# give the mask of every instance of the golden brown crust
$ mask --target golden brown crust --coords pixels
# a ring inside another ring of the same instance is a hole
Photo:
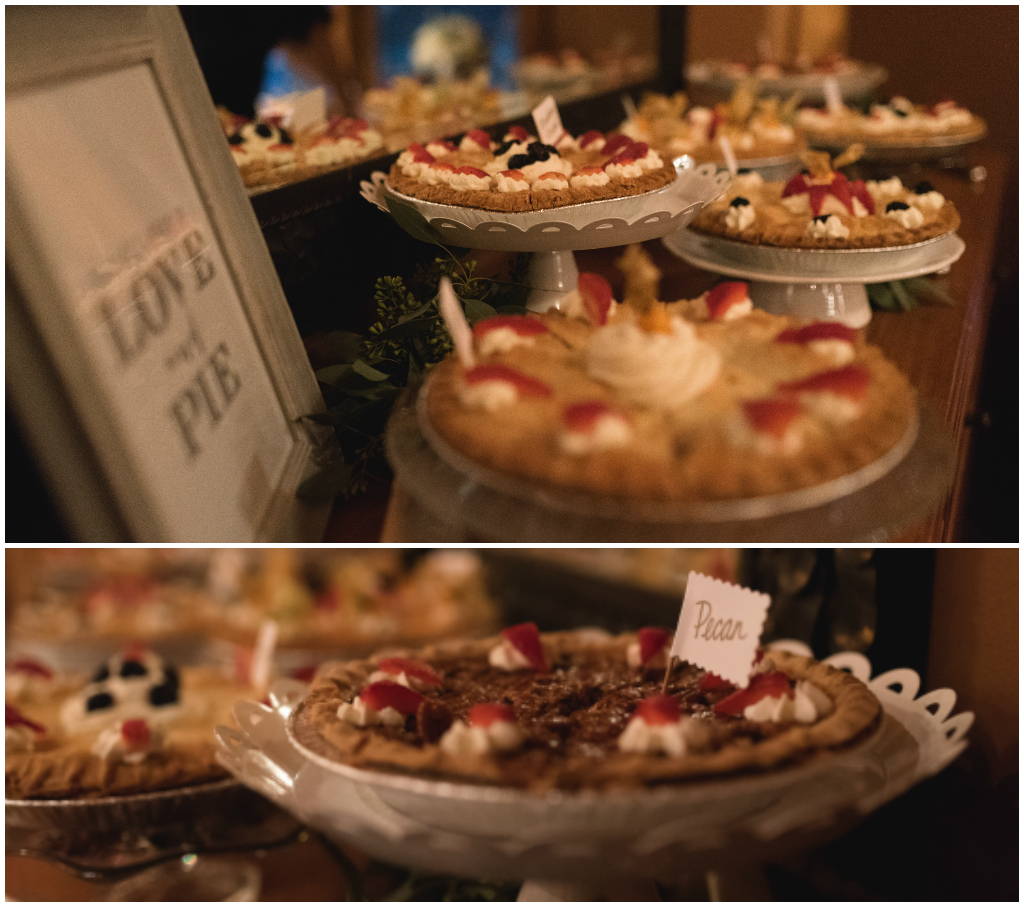
[[[571,756],[545,768],[527,781],[514,775],[503,755],[453,755],[430,743],[408,743],[349,725],[337,717],[338,706],[353,699],[375,669],[377,659],[324,666],[312,690],[295,713],[293,729],[300,743],[322,756],[358,768],[488,784],[526,786],[533,790],[635,788],[746,772],[767,771],[816,759],[866,740],[881,721],[881,705],[867,687],[853,676],[813,660],[780,652],[771,652],[768,656],[777,668],[793,679],[810,681],[829,697],[835,706],[830,714],[810,725],[789,725],[762,740],[742,739],[712,751],[695,751],[678,758],[621,752],[614,747],[597,757]],[[605,655],[624,665],[627,646],[637,638],[629,633],[605,641],[583,640],[578,633],[544,633],[543,644],[551,662],[584,650]],[[455,642],[404,653],[427,662],[442,670],[461,659],[486,663],[487,653],[499,642],[500,636],[484,640]],[[647,678],[653,693],[660,685],[660,677]]]
[[[516,213],[549,209],[584,203],[638,195],[663,188],[677,177],[672,163],[663,164],[662,168],[646,171],[638,178],[613,179],[604,187],[568,188],[559,191],[545,190],[504,193],[497,190],[457,191],[444,186],[433,186],[403,174],[397,163],[392,167],[388,177],[389,186],[402,194],[429,202],[503,212]]]
[[[984,120],[976,116],[972,116],[971,122],[963,125],[950,126],[938,132],[919,128],[903,128],[892,134],[883,134],[860,127],[860,117],[831,128],[816,128],[804,126],[803,130],[810,140],[823,139],[829,142],[851,143],[862,142],[869,146],[890,147],[916,147],[929,140],[957,138],[967,141],[982,137],[988,129]]]
[[[803,378],[830,367],[815,353],[800,345],[771,342],[791,320],[756,310],[736,322],[696,324],[697,336],[715,346],[723,356],[723,373],[714,385],[684,407],[671,411],[628,407],[633,419],[632,440],[624,446],[582,455],[567,454],[559,444],[562,408],[573,401],[598,399],[623,409],[613,390],[586,374],[582,350],[595,329],[581,321],[568,320],[557,313],[539,316],[551,329],[551,334],[539,337],[533,347],[518,347],[487,360],[503,362],[553,387],[550,399],[524,398],[491,413],[466,407],[462,400],[464,370],[454,357],[435,368],[424,391],[426,415],[441,441],[468,459],[487,468],[548,486],[615,498],[696,503],[752,498],[809,488],[846,475],[879,459],[902,440],[912,422],[916,397],[903,375],[875,348],[858,341],[853,363],[869,370],[870,382],[858,417],[836,428],[815,422],[807,430],[802,448],[791,454],[764,453],[732,444],[724,432],[724,422],[737,412],[740,400],[771,396],[777,382]]]

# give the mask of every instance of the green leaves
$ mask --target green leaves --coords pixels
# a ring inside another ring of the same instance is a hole
[[[413,207],[389,197],[385,197],[385,202],[393,218],[405,231],[418,240],[438,245],[443,244],[440,235],[432,228],[424,217]]]
[[[877,309],[893,312],[907,311],[922,303],[938,303],[950,306],[955,305],[954,301],[935,280],[924,277],[917,277],[904,280],[866,285],[866,290],[871,304]]]

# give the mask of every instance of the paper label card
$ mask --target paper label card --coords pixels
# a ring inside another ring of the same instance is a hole
[[[826,102],[826,106],[830,113],[840,113],[844,108],[842,96],[838,81],[833,76],[828,76],[823,81],[823,91]]]
[[[439,289],[439,308],[453,341],[456,354],[464,368],[468,370],[475,366],[472,332],[462,308],[448,278],[442,276]]]
[[[671,655],[687,661],[728,680],[741,688],[747,686],[771,596],[694,572],[690,572]]]
[[[719,143],[729,172],[732,176],[736,176],[738,172],[738,167],[735,155],[731,143],[724,134],[719,137]]]
[[[321,85],[309,91],[302,94],[295,100],[292,111],[291,120],[291,126],[294,131],[299,132],[315,128],[326,121],[326,99],[325,90]]]
[[[538,133],[539,140],[544,144],[555,145],[565,132],[556,103],[553,96],[549,95],[533,110],[532,114]]]

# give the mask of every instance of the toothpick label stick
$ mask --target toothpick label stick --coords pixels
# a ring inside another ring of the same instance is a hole
[[[272,620],[265,620],[260,626],[253,652],[249,677],[250,685],[261,695],[267,692],[269,684],[279,628],[277,623]]]
[[[771,596],[694,572],[690,572],[670,657],[686,660],[741,687],[747,686]]]
[[[553,96],[549,95],[531,112],[538,132],[538,137],[543,144],[555,145],[565,132],[556,103]]]
[[[621,101],[627,117],[630,121],[636,121],[638,114],[638,110],[632,98],[629,94],[623,94],[621,97]]]
[[[441,277],[439,292],[439,308],[453,341],[456,354],[464,368],[468,370],[475,366],[472,332],[464,313],[448,277]]]
[[[736,176],[738,171],[737,162],[729,139],[724,134],[719,136],[719,143],[729,171],[732,176]]]
[[[823,91],[825,98],[826,106],[830,113],[836,114],[842,112],[844,108],[842,96],[838,81],[833,76],[828,76],[823,81]]]
[[[290,123],[292,130],[296,132],[300,132],[310,129],[314,129],[326,121],[326,99],[325,90],[321,85],[303,94],[294,101]]]

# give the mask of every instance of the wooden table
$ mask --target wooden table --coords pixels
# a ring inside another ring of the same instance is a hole
[[[1006,154],[983,146],[971,153],[972,164],[986,167],[987,179],[972,183],[963,172],[926,167],[912,177],[915,181],[926,179],[956,204],[962,220],[958,233],[966,244],[966,252],[945,277],[937,278],[955,304],[949,307],[930,303],[902,313],[875,312],[865,334],[869,342],[876,344],[907,375],[924,403],[941,415],[956,448],[955,477],[948,494],[931,517],[906,533],[896,541],[936,543],[956,540],[965,508],[973,426],[984,350],[994,291],[993,272],[1002,201],[1011,162]],[[326,537],[328,542],[380,541],[386,517],[386,493],[378,487],[371,498],[336,503]],[[663,273],[662,299],[694,298],[722,279],[688,265],[666,250],[658,239],[644,245]],[[623,280],[613,263],[622,251],[617,248],[576,252],[579,270],[603,273],[620,293]]]

